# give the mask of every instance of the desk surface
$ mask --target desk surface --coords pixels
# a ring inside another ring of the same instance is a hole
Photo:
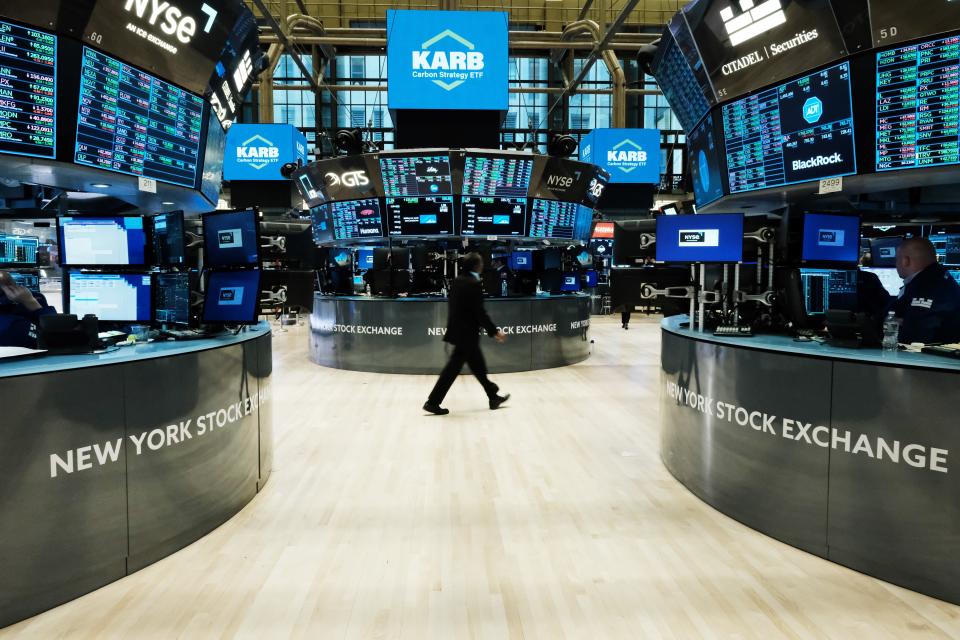
[[[366,302],[412,303],[419,302],[446,303],[449,298],[438,296],[386,297],[364,296],[341,296],[320,294],[316,293],[314,299],[323,300],[342,300]],[[504,298],[498,297],[484,297],[485,303],[530,302],[559,301],[591,297],[588,293],[572,293],[565,295],[539,296],[509,297]]]
[[[709,332],[702,333],[679,326],[688,321],[687,316],[674,316],[663,320],[662,325],[663,330],[681,336],[716,344],[825,359],[874,364],[885,366],[904,367],[960,372],[960,360],[920,353],[907,352],[885,353],[880,348],[860,349],[835,347],[817,341],[801,342],[789,336],[760,334],[750,338],[718,337]]]
[[[173,356],[197,352],[229,346],[258,338],[271,331],[269,324],[264,321],[257,325],[248,327],[238,335],[226,334],[206,339],[187,341],[171,341],[153,342],[126,347],[112,348],[107,353],[93,354],[50,356],[41,356],[0,361],[0,378],[47,373],[91,367],[111,365]]]

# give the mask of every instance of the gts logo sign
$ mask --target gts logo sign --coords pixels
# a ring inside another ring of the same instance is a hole
[[[175,36],[178,41],[184,44],[190,44],[197,30],[197,20],[166,0],[126,0],[124,8],[127,12],[134,13],[139,19],[144,19],[153,27],[159,27],[160,31],[170,36]],[[205,3],[199,9],[207,17],[203,26],[204,33],[210,33],[218,14],[217,10]]]
[[[325,176],[330,186],[335,186],[356,187],[369,185],[370,181],[364,170],[358,170],[356,171],[346,172],[342,174],[337,174],[333,172],[329,172]]]

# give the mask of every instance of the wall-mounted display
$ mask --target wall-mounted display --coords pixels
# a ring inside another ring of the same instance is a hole
[[[55,35],[0,20],[0,154],[12,154],[53,159],[56,155],[57,51],[58,39]]]

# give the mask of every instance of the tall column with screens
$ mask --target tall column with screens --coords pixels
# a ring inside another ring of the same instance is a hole
[[[830,177],[856,174],[856,162],[849,62],[836,66],[725,105],[722,109],[730,192],[736,193],[782,186]]]
[[[960,86],[957,81],[960,74],[960,35],[877,53],[877,84],[876,125],[877,137],[876,160],[877,170],[882,171],[956,164],[960,163]]]
[[[146,177],[190,188],[196,186],[203,115],[203,100],[199,97],[92,49],[84,46],[75,157],[77,163],[120,173]]]
[[[526,198],[532,175],[534,163],[532,157],[505,155],[490,155],[468,154],[465,159],[463,194],[461,214],[461,234],[465,236],[522,236],[526,234]]]
[[[55,159],[56,115],[57,36],[0,20],[0,154],[12,154]]]

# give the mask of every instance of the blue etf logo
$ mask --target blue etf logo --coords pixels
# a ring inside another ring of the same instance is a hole
[[[228,130],[224,163],[224,180],[286,180],[280,173],[280,169],[284,164],[300,160],[305,164],[307,159],[307,144],[305,135],[291,125],[283,124],[248,125],[236,124]]]
[[[581,160],[590,162],[606,170],[611,176],[610,183],[659,184],[661,171],[660,132],[654,129],[595,129],[580,141]]]

